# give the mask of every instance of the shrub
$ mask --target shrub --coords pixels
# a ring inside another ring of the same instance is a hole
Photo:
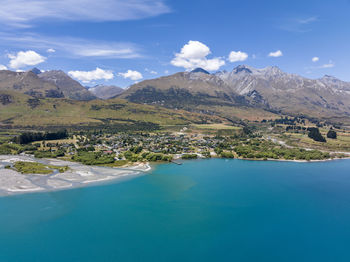
[[[232,152],[224,152],[226,151],[223,152],[219,155],[223,158],[234,158],[234,156]]]
[[[191,159],[197,159],[198,158],[197,154],[184,154],[183,156],[182,154],[182,159],[188,160]]]
[[[337,137],[337,135],[336,131],[332,130],[329,130],[327,134],[327,138],[334,139],[338,138]]]

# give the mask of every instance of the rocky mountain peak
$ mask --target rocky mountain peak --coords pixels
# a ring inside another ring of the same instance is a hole
[[[37,75],[42,73],[43,72],[39,69],[35,67],[34,68],[30,70],[32,72]]]
[[[244,73],[252,74],[254,72],[252,71],[256,71],[253,68],[246,65],[240,65],[236,67],[235,67],[232,72],[235,74]]]
[[[201,73],[208,74],[209,76],[210,73],[202,68],[197,68],[193,70],[192,69],[191,73]]]
[[[63,71],[61,70],[51,70],[42,73],[38,75],[39,78],[45,81],[55,84],[63,92],[66,97],[77,100],[91,100],[95,98],[95,96],[83,87],[80,83],[73,79]]]
[[[320,79],[326,81],[331,81],[335,82],[338,81],[342,81],[337,78],[333,76],[329,75],[325,75]]]
[[[278,73],[283,73],[281,69],[279,67],[275,66],[268,66],[270,67],[266,67],[265,70],[265,71],[270,72],[275,74]]]

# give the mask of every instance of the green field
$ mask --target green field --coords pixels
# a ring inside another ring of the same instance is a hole
[[[58,170],[61,173],[63,173],[69,169],[67,166],[61,166],[45,165],[41,163],[33,162],[27,162],[19,161],[14,163],[13,168],[17,171],[23,174],[51,174],[54,170]]]

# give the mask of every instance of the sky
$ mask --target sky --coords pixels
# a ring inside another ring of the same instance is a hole
[[[233,0],[104,0],[0,0],[0,69],[7,69],[15,71],[27,70],[36,67],[43,71],[57,69],[62,70],[86,86],[93,86],[97,84],[114,85],[126,87],[136,82],[201,67],[211,72],[222,70],[231,71],[234,67],[243,64],[259,68],[270,66],[277,66],[285,72],[299,74],[308,78],[319,78],[326,74],[334,76],[345,81],[350,81],[350,0],[310,0],[298,1],[276,0],[272,1],[256,0],[237,1]]]

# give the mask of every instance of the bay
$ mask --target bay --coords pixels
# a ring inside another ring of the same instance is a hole
[[[61,191],[19,195],[0,198],[0,261],[288,261],[350,261],[350,160],[344,160],[310,163],[211,159],[187,161],[182,165],[162,164],[155,166],[151,174],[120,182]]]

